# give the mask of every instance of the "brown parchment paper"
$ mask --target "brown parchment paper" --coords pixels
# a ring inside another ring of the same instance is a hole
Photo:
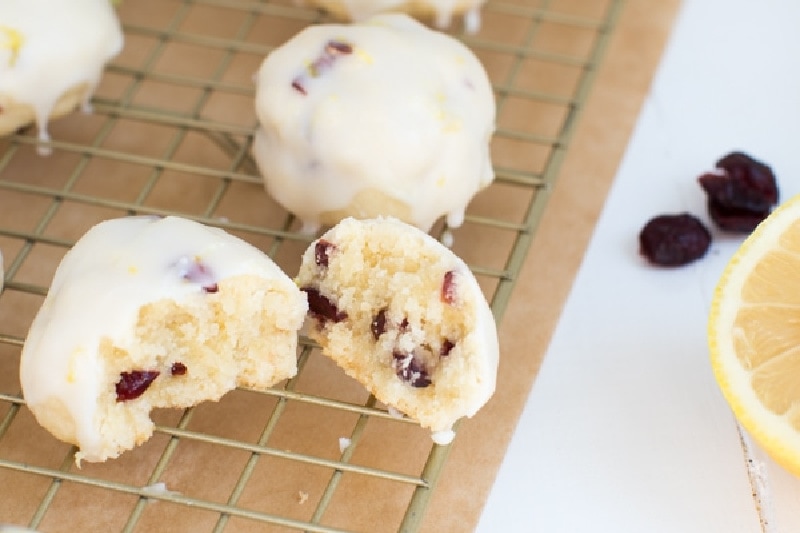
[[[680,5],[680,1],[652,2],[645,0],[631,0],[627,3],[589,97],[587,107],[579,125],[526,261],[506,315],[500,325],[500,334],[504,345],[496,395],[483,411],[461,428],[439,486],[433,497],[424,526],[425,531],[469,531],[474,529],[498,468],[545,353],[553,332],[634,126]],[[546,505],[546,501],[530,504]]]
[[[254,125],[251,96],[231,88],[247,85],[261,58],[256,54],[233,54],[228,61],[224,44],[240,31],[246,16],[215,8],[215,1],[126,0],[120,9],[125,24],[168,29],[132,32],[116,68],[103,77],[94,116],[71,116],[51,125],[57,144],[51,157],[40,158],[26,138],[0,141],[0,246],[5,256],[9,285],[0,297],[0,395],[0,483],[0,523],[33,524],[42,532],[105,531],[226,531],[295,531],[280,525],[256,523],[243,516],[220,519],[219,512],[166,501],[145,502],[132,490],[158,482],[186,497],[238,506],[290,519],[309,520],[332,474],[328,462],[342,459],[337,440],[358,428],[359,413],[242,390],[232,392],[220,402],[201,405],[188,416],[167,409],[153,414],[162,430],[141,447],[105,464],[72,465],[69,445],[58,442],[38,426],[26,407],[16,402],[20,343],[66,246],[99,220],[126,214],[133,203],[146,212],[173,212],[217,217],[240,225],[234,232],[268,252],[281,240],[246,228],[280,226],[283,214],[256,182],[225,178],[239,152],[225,153],[198,133],[190,120],[176,136],[175,121],[162,118],[169,114],[190,115],[241,142]],[[680,1],[627,0],[604,57],[508,307],[500,324],[502,358],[496,395],[476,417],[462,423],[421,524],[423,532],[473,531],[544,354],[669,34]],[[397,530],[412,489],[400,483],[389,485],[352,472],[342,473],[322,524],[365,533]],[[348,462],[418,476],[431,449],[429,435],[413,425],[373,416],[364,428]],[[313,352],[305,361],[295,392],[363,405],[368,395],[325,358]],[[237,38],[237,52],[278,45],[315,18],[297,17],[291,0],[266,3],[294,14],[281,24],[251,28],[246,39]],[[511,99],[498,117],[503,127],[547,133],[563,120],[563,106],[525,108]],[[506,238],[468,225],[457,232],[454,250],[468,260],[483,261]],[[514,189],[500,187],[477,197],[471,209],[476,215],[515,214],[528,201]],[[495,162],[505,167],[541,166],[544,156],[532,148],[501,141],[496,144]],[[553,53],[578,52],[586,35],[547,19],[540,34],[553,42]],[[548,82],[569,84],[574,72],[548,71],[544,62],[531,67],[533,90],[547,90]],[[307,240],[281,241],[275,260],[293,275]],[[282,413],[265,444],[281,453],[254,457],[246,447],[226,445],[231,442],[260,445],[261,432],[276,409]],[[586,10],[585,0],[508,1],[504,3],[568,12]],[[497,15],[478,37],[498,40],[525,27]],[[495,82],[509,75],[505,59],[487,52],[481,56]],[[179,30],[190,37],[175,40],[162,52],[154,53],[174,20],[181,20]],[[118,117],[105,101],[131,103],[131,110]],[[207,44],[220,58],[198,57],[195,50]],[[131,73],[139,69],[154,73],[140,84]],[[317,463],[292,461],[292,453],[318,459]],[[245,470],[252,474],[241,488],[236,486]],[[233,174],[252,173],[252,168],[234,167]],[[493,281],[478,279],[490,293]]]

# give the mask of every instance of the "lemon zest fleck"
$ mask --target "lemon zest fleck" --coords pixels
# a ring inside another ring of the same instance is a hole
[[[9,62],[9,66],[14,66],[18,57],[19,51],[24,42],[24,38],[20,32],[11,27],[0,25],[0,48],[5,48],[11,51]]]
[[[374,61],[373,57],[362,49],[361,47],[353,47],[357,57],[364,62],[371,65]]]

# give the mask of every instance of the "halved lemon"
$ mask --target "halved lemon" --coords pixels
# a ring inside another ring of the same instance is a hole
[[[800,476],[800,194],[780,206],[743,242],[726,267],[716,287],[709,316],[708,337],[711,361],[714,373],[722,392],[740,423],[773,459],[794,474]]]

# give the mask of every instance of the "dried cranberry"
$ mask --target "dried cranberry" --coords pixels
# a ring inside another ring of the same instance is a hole
[[[307,92],[305,88],[302,84],[300,77],[298,77],[293,80],[291,84],[291,87],[303,95],[307,95]]]
[[[331,242],[321,239],[315,244],[315,263],[319,266],[324,267],[328,267],[329,263],[329,256],[331,252],[335,246]]]
[[[719,160],[716,165],[719,171],[701,175],[698,180],[708,198],[708,209],[710,217],[723,230],[737,232],[749,232],[769,214],[778,201],[779,193],[775,176],[770,167],[742,152],[732,152]]]
[[[318,77],[333,66],[338,56],[353,54],[353,48],[351,44],[346,42],[332,40],[327,42],[319,56],[307,66],[307,71],[293,79],[291,84],[292,88],[305,96],[307,92],[303,82],[310,76],[314,78]]]
[[[340,311],[336,305],[329,299],[320,293],[318,289],[311,287],[301,288],[307,295],[309,310],[317,319],[324,323],[329,320],[335,322],[339,322],[347,318],[346,312]]]
[[[639,234],[640,250],[641,254],[654,264],[661,266],[682,266],[702,257],[707,252],[711,242],[711,234],[699,219],[688,213],[657,216],[647,222]]]
[[[455,282],[455,271],[450,270],[445,273],[441,289],[441,297],[442,301],[448,304],[454,304],[457,296]]]
[[[440,356],[447,356],[455,346],[455,343],[454,343],[448,339],[445,339],[442,344],[440,350]]]
[[[200,284],[204,292],[209,293],[214,293],[218,292],[218,287],[213,274],[208,266],[197,258],[190,259],[186,257],[182,257],[177,263],[183,279],[190,282]]]
[[[394,366],[396,374],[399,378],[413,387],[418,388],[423,388],[429,386],[432,382],[427,370],[422,362],[412,354],[405,354],[401,352],[394,352],[393,355]]]
[[[353,49],[351,44],[346,42],[340,41],[335,41],[331,40],[326,44],[325,49],[325,53],[332,55],[347,55],[352,53]]]
[[[159,376],[160,372],[153,370],[132,370],[134,371],[120,373],[120,380],[115,384],[116,396],[116,401],[121,402],[133,400],[141,396],[149,387],[155,379]]]
[[[171,365],[171,375],[176,376],[184,376],[187,372],[187,368],[182,362],[176,362]]]
[[[707,203],[708,212],[710,217],[718,227],[722,230],[735,233],[750,233],[770,214],[770,210],[762,211],[751,211],[744,209],[729,208],[714,201],[710,198]]]
[[[381,335],[386,331],[386,309],[382,309],[373,319],[370,325],[371,331],[375,340],[378,340]]]
[[[338,56],[344,55],[348,55],[352,53],[352,47],[349,43],[338,41],[328,41],[324,47],[322,52],[309,67],[309,71],[312,77],[317,77],[333,66]]]

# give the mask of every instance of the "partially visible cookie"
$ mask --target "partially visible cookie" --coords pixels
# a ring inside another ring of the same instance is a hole
[[[395,219],[382,217],[368,220],[345,219],[316,240],[305,252],[296,282],[308,296],[310,316],[313,322],[308,335],[322,346],[322,351],[385,404],[407,415],[432,431],[436,442],[447,443],[452,437],[451,427],[459,418],[472,416],[489,400],[495,389],[499,350],[495,321],[479,285],[466,264],[451,251],[426,233]]]
[[[40,142],[45,143],[50,139],[47,126],[50,119],[69,113],[79,106],[86,110],[90,109],[89,102],[97,86],[106,63],[122,50],[124,36],[114,9],[109,0],[5,0],[0,3],[0,135],[12,132],[32,122],[36,122]],[[47,144],[41,144],[39,152],[48,153]]]
[[[427,18],[432,16],[434,24],[440,28],[446,28],[451,25],[453,17],[457,15],[463,15],[465,30],[471,33],[477,32],[481,24],[480,10],[487,0],[298,0],[299,4],[307,3],[323,9],[338,18],[346,20],[359,21],[384,12],[403,12],[416,17]]]

